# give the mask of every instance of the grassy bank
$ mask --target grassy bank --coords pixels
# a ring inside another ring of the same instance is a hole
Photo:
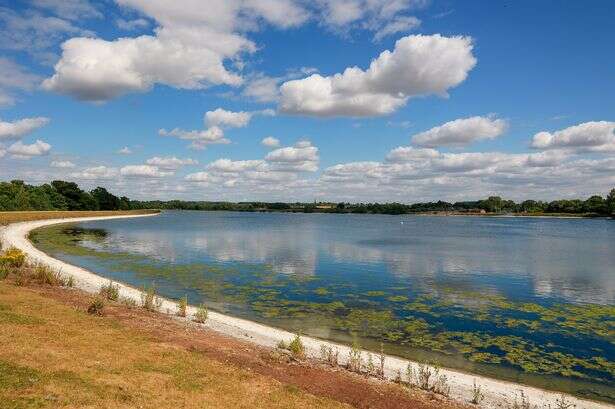
[[[70,407],[141,408],[263,407],[280,408],[330,408],[347,407],[441,409],[463,407],[441,396],[391,383],[377,382],[337,368],[330,368],[320,363],[295,359],[284,351],[259,347],[187,323],[174,320],[165,315],[116,300],[105,300],[100,308],[91,309],[96,297],[70,287],[70,281],[43,268],[24,265],[9,267],[8,275],[0,274],[0,361],[0,408]],[[11,221],[34,220],[48,218],[97,215],[92,213],[54,212],[41,213],[24,212],[11,214]]]
[[[157,210],[131,210],[129,211],[22,211],[0,212],[0,225],[5,225],[18,222],[29,221],[53,219],[64,218],[90,217],[109,216],[149,214],[160,212]]]

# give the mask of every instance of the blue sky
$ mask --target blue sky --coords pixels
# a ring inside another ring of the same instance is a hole
[[[531,197],[546,199],[604,194],[615,186],[615,24],[615,5],[609,1],[569,2],[550,1],[472,2],[413,0],[248,0],[203,2],[150,0],[51,0],[0,1],[0,173],[3,180],[18,178],[37,184],[59,178],[73,180],[88,188],[100,185],[135,198],[234,200],[418,201],[476,199],[493,193],[519,200]]]

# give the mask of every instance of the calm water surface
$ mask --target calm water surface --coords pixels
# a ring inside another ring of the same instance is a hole
[[[568,392],[615,403],[615,220],[563,219],[256,213],[218,212],[166,212],[156,217],[91,222],[49,227],[33,233],[33,239],[40,248],[59,258],[137,287],[154,283],[161,294],[177,298],[187,293],[191,304],[203,302],[220,311],[316,336],[347,343],[357,341],[364,347],[379,350],[381,342],[388,353]]]

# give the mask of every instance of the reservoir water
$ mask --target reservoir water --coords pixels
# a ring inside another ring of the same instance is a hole
[[[480,217],[461,217],[168,211],[154,217],[57,225],[34,231],[31,237],[38,247],[57,258],[139,288],[155,284],[158,293],[175,299],[187,294],[190,304],[206,303],[211,309],[322,338],[345,343],[358,342],[362,347],[419,360],[615,403],[615,220],[602,219],[563,219]]]

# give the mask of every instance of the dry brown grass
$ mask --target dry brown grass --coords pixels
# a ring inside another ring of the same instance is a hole
[[[256,407],[279,408],[335,408],[345,406],[330,399],[316,397],[266,376],[213,360],[199,353],[158,341],[154,338],[120,324],[111,317],[97,317],[41,295],[31,289],[16,287],[6,282],[0,282],[0,370],[0,407],[35,407],[176,408],[249,408]]]
[[[26,211],[0,212],[0,225],[5,225],[16,222],[42,220],[48,219],[65,218],[87,217],[108,216],[128,215],[149,214],[158,212],[158,210],[132,210],[130,211]]]

